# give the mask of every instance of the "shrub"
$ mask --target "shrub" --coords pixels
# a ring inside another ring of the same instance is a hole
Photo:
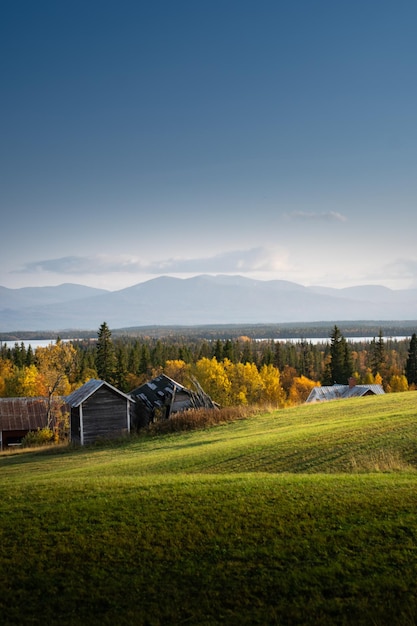
[[[39,429],[39,428],[35,431],[29,431],[26,436],[22,440],[22,447],[34,447],[38,446],[47,445],[53,443],[54,438],[54,434],[52,430],[46,427],[45,428]]]

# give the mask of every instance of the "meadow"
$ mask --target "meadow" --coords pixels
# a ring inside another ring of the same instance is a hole
[[[0,610],[2,625],[201,625],[312,624],[414,625],[417,621],[417,394],[409,392],[307,405],[266,413],[191,432],[138,437],[92,447],[34,451],[0,455]]]

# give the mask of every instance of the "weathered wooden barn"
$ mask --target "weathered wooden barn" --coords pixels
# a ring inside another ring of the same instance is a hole
[[[29,432],[48,427],[48,417],[51,410],[51,403],[49,399],[45,397],[16,397],[14,398],[0,398],[0,450],[16,445],[20,444],[22,440]],[[62,398],[54,398],[54,402],[57,403],[58,410],[65,414],[67,408]]]
[[[81,387],[70,394],[66,399],[70,412],[70,435],[71,441],[83,445],[94,443],[99,440],[119,437],[130,432],[130,406],[133,399],[103,380],[91,379]]]
[[[192,390],[185,387],[164,374],[162,374],[138,387],[130,393],[131,397],[135,400],[134,411],[132,411],[133,419],[135,427],[139,428],[160,419],[167,419],[172,415],[178,412],[194,408],[218,408],[218,406],[201,388],[195,380],[196,390]]]

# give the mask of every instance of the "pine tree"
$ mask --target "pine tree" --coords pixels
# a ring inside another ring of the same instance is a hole
[[[409,385],[417,386],[417,337],[416,333],[413,333],[411,338],[409,347],[408,351],[408,355],[406,365],[406,377]]]
[[[113,383],[115,374],[117,362],[113,342],[111,336],[111,332],[106,322],[103,322],[99,329],[96,350],[96,367],[97,373],[100,379],[110,383]]]

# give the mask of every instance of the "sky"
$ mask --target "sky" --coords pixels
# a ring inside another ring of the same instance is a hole
[[[0,24],[0,285],[11,288],[76,283],[115,291],[161,275],[187,277],[199,274],[237,274],[263,280],[276,279],[332,287],[377,284],[396,289],[417,288],[417,3],[413,0],[220,0],[152,0],[61,0],[3,2]]]

